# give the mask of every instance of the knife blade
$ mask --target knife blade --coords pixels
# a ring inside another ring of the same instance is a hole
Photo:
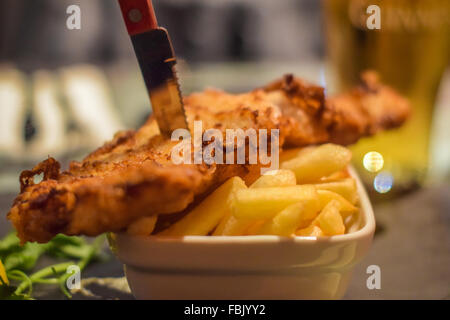
[[[173,131],[180,128],[188,129],[181,93],[175,68],[176,62],[176,58],[172,44],[168,33],[166,29],[158,26],[151,0],[118,0],[126,26],[131,39],[138,62],[150,97],[152,108],[158,124],[161,133],[169,138]]]

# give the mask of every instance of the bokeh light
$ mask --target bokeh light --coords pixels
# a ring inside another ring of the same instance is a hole
[[[378,173],[374,180],[374,189],[378,192],[383,194],[388,192],[392,189],[393,183],[393,176],[388,172],[385,171],[383,172]]]
[[[383,168],[384,162],[383,156],[380,153],[373,151],[366,153],[363,159],[363,164],[366,170],[370,172],[377,172]]]

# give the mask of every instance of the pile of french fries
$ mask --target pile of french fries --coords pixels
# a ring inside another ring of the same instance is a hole
[[[222,236],[255,235],[303,236],[330,236],[344,234],[349,223],[359,211],[358,204],[359,200],[355,180],[349,175],[347,168],[351,159],[351,153],[347,148],[332,144],[325,144],[319,146],[288,150],[280,154],[280,170],[268,171],[248,187],[240,177],[230,178],[184,217],[156,235],[165,236],[205,235]],[[142,219],[129,226],[127,232],[136,235],[149,235],[153,230],[157,217],[151,216]]]

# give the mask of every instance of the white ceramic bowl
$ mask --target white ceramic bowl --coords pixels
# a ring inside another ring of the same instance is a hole
[[[124,263],[126,276],[131,289],[136,299],[338,299],[343,296],[349,283],[354,266],[363,259],[370,247],[375,229],[375,219],[369,199],[359,179],[352,171],[357,181],[361,209],[358,221],[347,234],[329,237],[294,237],[290,238],[274,236],[190,236],[175,238],[141,237],[122,234],[114,235],[113,245],[114,250],[120,261]]]

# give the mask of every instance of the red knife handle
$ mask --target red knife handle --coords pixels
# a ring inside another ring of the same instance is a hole
[[[157,21],[151,0],[119,0],[119,3],[122,13],[129,35],[134,35],[148,31],[154,29],[158,27]]]

